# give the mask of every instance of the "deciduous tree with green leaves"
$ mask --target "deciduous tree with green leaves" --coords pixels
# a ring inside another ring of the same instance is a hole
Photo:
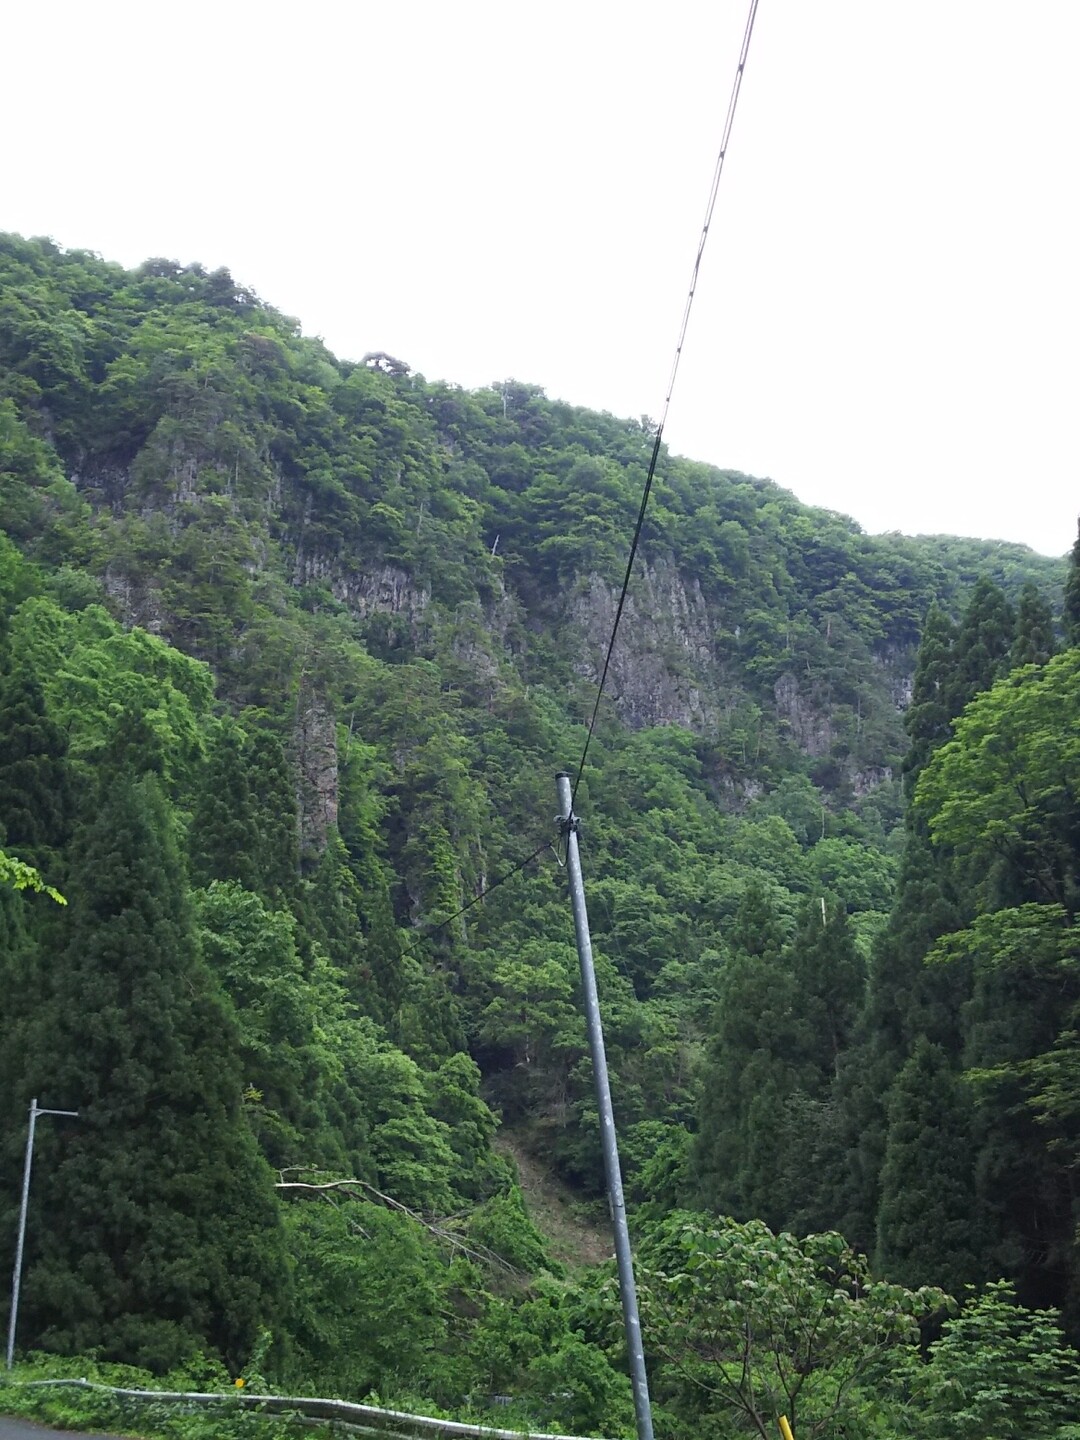
[[[659,1399],[676,1398],[681,1412],[707,1427],[717,1426],[774,1440],[780,1415],[786,1415],[795,1434],[813,1437],[840,1434],[853,1423],[863,1402],[859,1387],[881,1380],[898,1362],[917,1353],[920,1323],[944,1312],[949,1300],[942,1291],[926,1287],[915,1291],[871,1279],[865,1259],[853,1253],[838,1233],[811,1235],[800,1241],[787,1234],[774,1235],[761,1221],[705,1223],[686,1215],[668,1218],[642,1246],[642,1324],[661,1360],[653,1369]]]
[[[1066,1341],[1056,1311],[1020,1307],[1008,1282],[990,1283],[981,1295],[971,1294],[961,1313],[945,1323],[941,1337],[930,1345],[927,1360],[908,1365],[909,1406],[906,1417],[915,1435],[931,1440],[1027,1440],[1033,1436],[1059,1437],[1063,1440],[1076,1434],[1076,1406],[1080,1395],[1080,1356]]]

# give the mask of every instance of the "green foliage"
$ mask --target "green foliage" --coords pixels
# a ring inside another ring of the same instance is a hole
[[[1066,1343],[1054,1311],[1021,1309],[1008,1283],[996,1282],[968,1302],[961,1314],[947,1321],[940,1339],[931,1344],[927,1362],[912,1368],[910,1381],[911,1409],[916,1435],[977,1440],[990,1435],[1008,1440],[1037,1435],[1065,1435],[1075,1422],[1076,1403],[1080,1390],[1080,1356]]]
[[[774,1235],[761,1221],[704,1226],[685,1216],[672,1218],[651,1238],[645,1253],[649,1268],[643,1294],[645,1322],[663,1359],[658,1392],[678,1399],[682,1413],[702,1424],[772,1438],[781,1415],[786,1415],[796,1434],[831,1435],[854,1423],[860,1408],[859,1387],[881,1379],[892,1365],[917,1352],[920,1322],[943,1310],[948,1297],[932,1288],[913,1291],[871,1280],[864,1260],[852,1252],[839,1234],[811,1235],[801,1242],[786,1234]]]
[[[372,1391],[390,1399],[408,1389],[427,1367],[428,1357],[448,1344],[447,1318],[438,1312],[447,1304],[446,1266],[405,1216],[346,1200],[331,1207],[301,1199],[285,1208],[286,1229],[296,1268],[291,1310],[286,1322],[293,1348],[286,1376],[321,1394],[340,1394],[344,1398],[360,1398]]]
[[[258,889],[258,878],[253,860],[254,808],[248,773],[242,754],[242,739],[237,727],[226,723],[221,728],[206,760],[191,826],[191,875],[194,883],[205,885],[213,881],[236,880],[251,890]]]
[[[1041,665],[1051,658],[1056,649],[1053,619],[1051,609],[1032,582],[1028,582],[1021,593],[1017,616],[1015,635],[1010,658],[1012,667],[1017,668],[1032,664]]]
[[[331,1427],[239,1407],[229,1375],[201,1357],[192,1357],[192,1362],[162,1378],[134,1367],[99,1362],[94,1357],[80,1356],[73,1362],[35,1354],[15,1369],[14,1376],[0,1379],[0,1413],[20,1417],[39,1425],[98,1434],[136,1434],[151,1440],[287,1440],[291,1437],[330,1436]],[[84,1381],[96,1386],[139,1390],[168,1389],[221,1392],[219,1401],[197,1407],[112,1394],[106,1389],[85,1388]]]
[[[762,891],[748,891],[731,932],[734,952],[722,972],[705,1070],[695,1164],[701,1195],[708,1207],[747,1219],[757,1216],[779,1226],[805,1204],[814,1140],[814,1106],[828,1095],[844,1051],[849,1046],[863,995],[864,971],[843,908],[817,900],[806,903],[791,941],[783,947]]]
[[[894,896],[899,866],[894,857],[847,838],[831,837],[818,841],[809,853],[808,859],[817,883],[815,889],[838,896],[849,912],[886,913]]]
[[[0,812],[5,840],[37,864],[47,864],[69,837],[72,807],[71,785],[66,762],[66,741],[59,728],[46,714],[44,695],[33,674],[15,670],[0,683]]]
[[[55,889],[44,882],[38,871],[17,858],[0,851],[0,884],[10,886],[17,891],[30,890],[39,893],[45,893],[59,904],[66,904],[65,898]]]
[[[297,948],[296,922],[290,913],[269,910],[262,900],[233,881],[216,881],[194,896],[201,953],[234,1005],[240,1033],[237,1053],[242,1069],[247,1116],[269,1161],[279,1168],[296,1164],[347,1163],[343,1149],[324,1133],[329,1096],[340,1074],[340,1060],[330,1049],[328,1033],[336,1007],[340,1016],[344,1007],[332,976],[325,974],[325,964],[307,974]],[[356,1145],[361,1139],[355,1132],[348,1137]]]
[[[1064,587],[1062,611],[1062,619],[1066,642],[1069,646],[1074,647],[1080,644],[1080,530],[1070,553],[1068,571]]]
[[[882,1193],[877,1218],[879,1240],[876,1263],[880,1272],[911,1286],[938,1281],[956,1295],[982,1273],[984,1265],[974,1183],[972,1103],[942,1049],[920,1038],[893,1085],[888,1101],[888,1126],[881,1180]]]
[[[61,1135],[45,1135],[37,1191],[37,1220],[26,1272],[25,1332],[69,1352],[95,1345],[111,1357],[131,1357],[162,1371],[205,1343],[240,1364],[284,1285],[283,1260],[269,1175],[242,1120],[235,1034],[230,1012],[199,961],[169,817],[154,780],[119,786],[79,838],[69,886],[70,940],[59,962],[38,977],[40,1003],[27,1037],[21,1088],[50,1105],[80,1110]]]
[[[1080,745],[1076,708],[1080,651],[1070,649],[1040,669],[1025,668],[976,698],[956,727],[956,738],[943,748],[919,785],[919,800],[928,813],[931,834],[939,844],[950,846],[969,866],[984,896],[996,893],[1076,908],[1078,879],[1072,837],[1077,833],[1076,796]]]
[[[470,1242],[482,1246],[522,1273],[534,1273],[553,1268],[547,1256],[545,1240],[531,1219],[519,1186],[512,1183],[475,1209],[469,1219],[468,1236]]]
[[[50,718],[66,736],[67,758],[77,786],[85,795],[94,795],[106,772],[153,773],[161,777],[171,798],[189,790],[193,770],[202,761],[202,725],[213,699],[213,682],[208,669],[144,630],[126,631],[99,606],[90,606],[73,615],[43,597],[31,597],[11,614],[9,643],[13,669],[20,666],[35,678],[43,693]]]
[[[628,1431],[629,1395],[611,1328],[617,1309],[593,1278],[554,1277],[528,1205],[490,1143],[501,1118],[591,1204],[599,1197],[598,1125],[562,876],[550,852],[446,924],[551,834],[552,773],[579,755],[653,433],[649,424],[580,410],[512,380],[471,394],[392,365],[343,363],[224,273],[157,259],[132,272],[42,241],[0,240],[0,857],[0,916],[0,1081],[17,1098],[59,1084],[94,1116],[77,1135],[43,1134],[42,1207],[25,1295],[26,1339],[164,1364],[206,1344],[235,1362],[270,1332],[265,1365],[304,1386],[391,1393],[504,1419],[491,1394],[523,1425]],[[1051,659],[1062,566],[1017,547],[941,538],[868,537],[844,517],[808,509],[775,485],[678,458],[662,449],[635,584],[578,801],[608,1055],[633,1204],[652,1224],[689,1199],[803,1230],[841,1226],[897,1268],[916,1258],[917,1156],[934,1148],[925,1088],[948,1118],[971,1106],[971,1162],[939,1145],[944,1225],[972,1185],[990,1260],[1037,1300],[1074,1271],[1066,1168],[1075,1160],[1077,1022],[1069,931],[1076,885],[1068,655]],[[0,1125],[0,1235],[12,1235],[22,1099]],[[353,1182],[368,1200],[272,1198],[271,1172]],[[705,1414],[673,1378],[660,1417],[674,1432]],[[71,899],[66,911],[34,901],[29,866]],[[803,1414],[825,1403],[827,1365],[804,1381]],[[904,726],[911,741],[903,788],[920,800],[901,824]],[[1023,1176],[1037,1177],[1033,1223],[1025,1230]],[[960,1250],[941,1257],[942,1275],[968,1276]]]

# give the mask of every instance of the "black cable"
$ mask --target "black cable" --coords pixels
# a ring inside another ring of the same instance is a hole
[[[705,216],[692,271],[690,283],[660,422],[661,430],[666,421],[698,282],[701,263],[716,204],[720,180],[728,148],[758,6],[758,0],[750,0],[748,16],[722,134],[720,147],[710,189]]]
[[[633,566],[646,513],[662,439],[663,427],[662,422],[657,430],[625,573],[593,710],[571,797],[571,816],[575,813],[576,797],[594,730],[622,614],[626,599]]]
[[[707,204],[706,213],[697,249],[660,421],[657,428],[616,612],[586,738],[572,790],[571,817],[574,813],[576,798],[594,731],[645,519],[667,418],[697,286],[705,246],[714,213],[720,179],[728,147],[759,0],[751,0],[746,26]],[[554,845],[547,840],[511,869],[498,877],[480,893],[451,915],[425,932],[425,938],[438,933],[523,870],[530,863]]]
[[[450,916],[434,925],[430,929],[423,932],[423,938],[427,938],[437,933],[486,898],[496,889],[522,871],[531,862],[553,846],[551,841],[546,841],[512,868],[496,878],[483,890]]]
[[[696,292],[702,258],[714,212],[720,180],[729,143],[759,0],[750,0],[748,16],[707,204],[705,217],[699,241],[665,397],[644,487],[624,578],[586,738],[572,791],[571,814],[574,813],[576,797],[595,727],[647,509],[665,426]]]

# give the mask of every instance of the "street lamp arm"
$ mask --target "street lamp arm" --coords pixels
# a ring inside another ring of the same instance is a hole
[[[36,1122],[40,1115],[54,1115],[77,1118],[79,1112],[39,1107],[35,1096],[29,1107],[29,1118],[16,1246],[6,1352],[6,1370],[12,1370],[22,1270],[23,1255]]]

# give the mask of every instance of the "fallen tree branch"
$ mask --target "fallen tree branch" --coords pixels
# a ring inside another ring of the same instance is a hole
[[[389,1208],[403,1214],[430,1233],[435,1238],[474,1262],[498,1267],[508,1274],[519,1279],[526,1278],[525,1274],[488,1247],[474,1243],[468,1243],[455,1231],[448,1228],[447,1218],[429,1220],[368,1182],[355,1177],[322,1181],[284,1180],[287,1173],[303,1173],[306,1167],[291,1167],[278,1173],[283,1177],[274,1185],[279,1191],[298,1191],[313,1194],[333,1203],[331,1192],[366,1203],[372,1198]],[[449,1219],[456,1219],[467,1216],[468,1212],[459,1212]]]

